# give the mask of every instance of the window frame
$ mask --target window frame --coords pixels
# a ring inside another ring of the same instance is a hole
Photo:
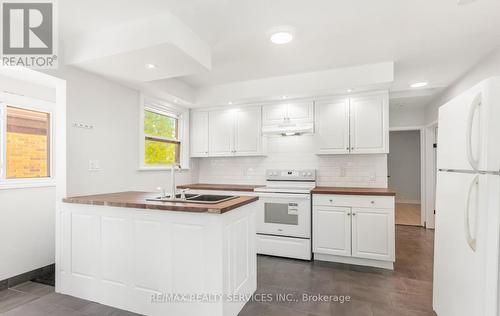
[[[145,141],[147,137],[151,137],[152,140],[162,140],[168,143],[179,143],[179,163],[182,169],[189,169],[189,137],[188,133],[189,129],[189,110],[173,105],[166,101],[146,96],[141,94],[140,110],[139,117],[139,171],[171,170],[171,165],[160,165],[154,166],[145,164]],[[148,111],[177,118],[177,139],[164,138],[146,135],[144,131],[144,125],[145,111]]]
[[[54,115],[55,103],[43,100],[23,96],[0,92],[0,189],[10,189],[36,187],[56,186],[56,180],[54,166]],[[48,156],[49,154],[49,177],[37,178],[28,178],[8,179],[7,176],[7,125],[7,106],[28,110],[40,112],[49,114],[49,130],[48,128],[49,138],[48,142],[49,146]]]

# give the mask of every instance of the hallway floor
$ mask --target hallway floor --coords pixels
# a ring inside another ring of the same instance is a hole
[[[258,256],[258,293],[272,294],[273,299],[265,302],[255,300],[246,304],[239,316],[321,316],[325,315],[344,316],[428,316],[435,315],[432,310],[433,231],[417,227],[397,225],[396,230],[396,262],[394,271],[323,262],[309,262],[264,256]],[[95,303],[55,293],[53,287],[31,282],[27,282],[8,290],[0,291],[0,316],[39,316],[44,315],[67,316],[126,316],[135,314]],[[307,302],[300,299],[305,295],[351,296],[351,301],[342,303],[332,301],[326,302]],[[290,295],[291,301],[280,301],[275,299],[279,293]]]
[[[400,203],[396,203],[395,210],[395,221],[397,225],[421,226],[421,205],[419,204]]]

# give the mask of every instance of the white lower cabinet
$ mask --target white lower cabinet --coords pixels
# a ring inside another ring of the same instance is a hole
[[[312,239],[314,256],[315,260],[321,260],[393,269],[395,255],[394,196],[385,197],[329,195],[313,195],[313,232]]]
[[[314,252],[334,255],[351,256],[351,209],[347,207],[340,207],[318,206],[314,207],[313,216],[314,229],[313,234],[313,242]]]

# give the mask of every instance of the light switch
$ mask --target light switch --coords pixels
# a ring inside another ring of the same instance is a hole
[[[101,170],[100,165],[100,164],[99,160],[89,160],[89,171],[97,171]]]

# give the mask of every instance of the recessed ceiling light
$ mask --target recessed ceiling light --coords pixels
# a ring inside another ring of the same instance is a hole
[[[174,99],[174,101],[173,99],[174,103],[178,103],[178,99]]]
[[[150,63],[146,63],[148,64],[145,64],[145,68],[148,69],[155,69],[156,67],[156,65]]]
[[[418,88],[423,87],[428,85],[428,82],[417,82],[410,84],[410,87],[413,88]]]
[[[347,89],[347,92],[350,93],[354,90],[351,89]]]
[[[234,104],[230,101],[227,103],[230,105]]]
[[[285,44],[291,42],[293,39],[293,35],[291,32],[285,31],[274,32],[270,37],[270,40],[272,43],[280,45],[281,44]]]
[[[287,96],[284,95],[280,98],[284,99],[287,99]]]

